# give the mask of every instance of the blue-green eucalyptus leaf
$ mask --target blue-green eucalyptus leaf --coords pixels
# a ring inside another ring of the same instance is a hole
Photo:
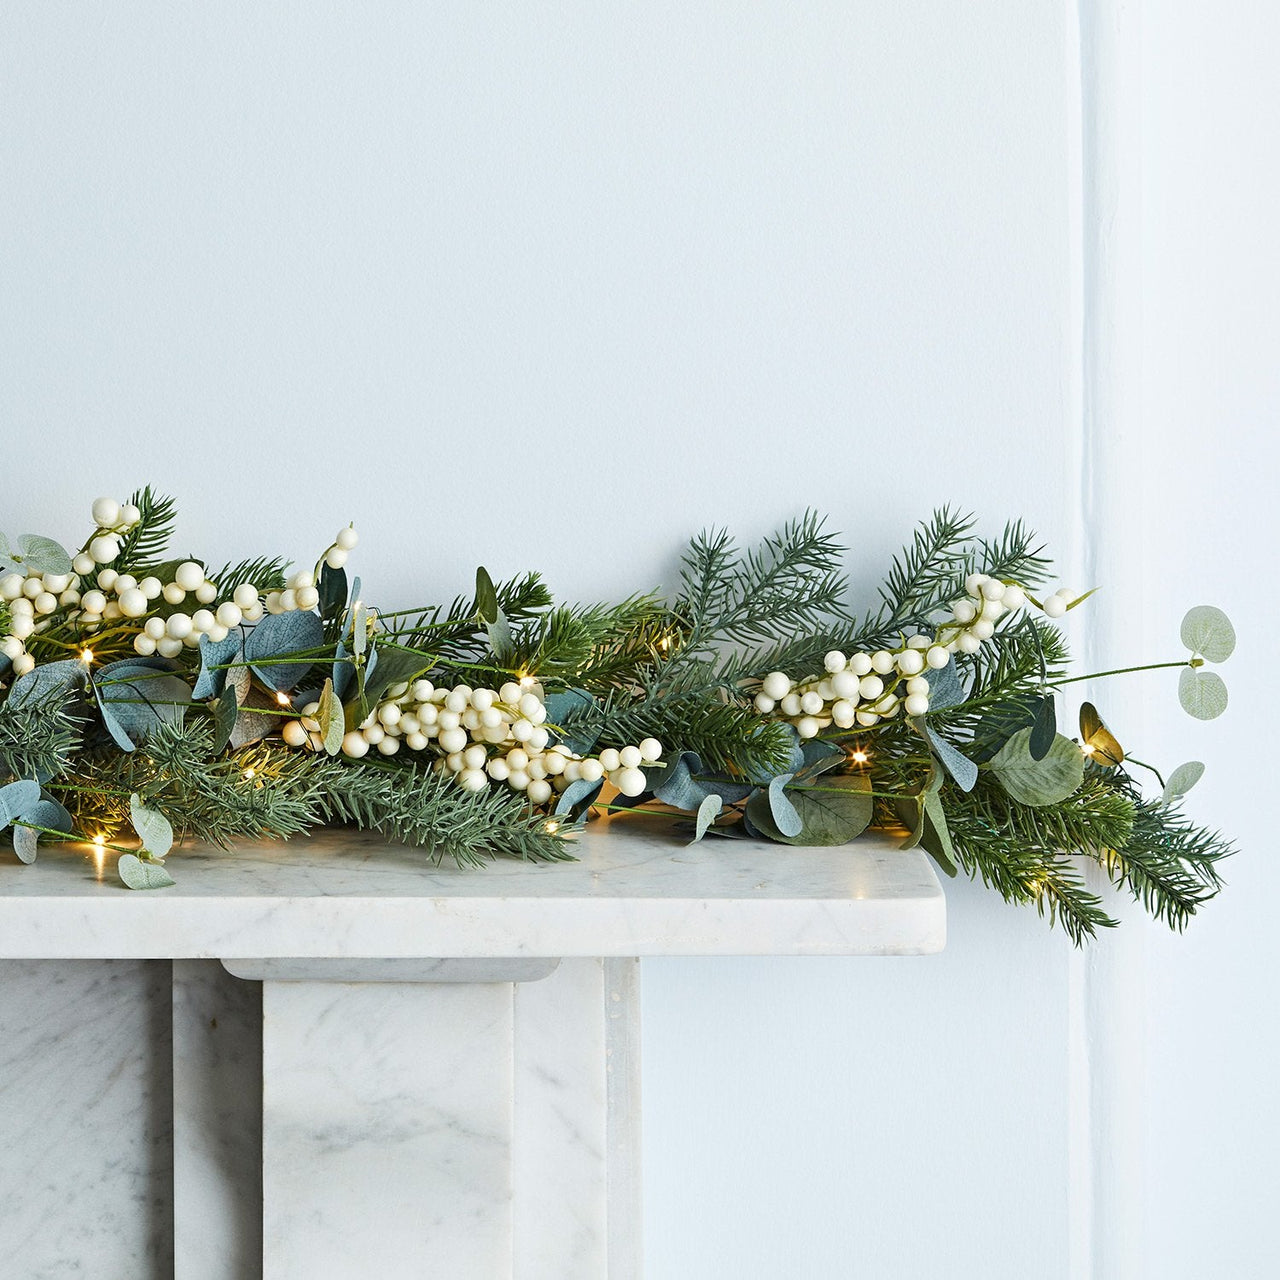
[[[36,859],[40,836],[52,831],[68,837],[75,836],[74,820],[64,806],[54,799],[46,797],[39,800],[21,816],[20,822],[32,825],[15,825],[13,832],[14,849],[20,861],[31,865]]]
[[[1182,670],[1179,682],[1179,700],[1184,710],[1193,717],[1202,720],[1212,720],[1223,714],[1228,707],[1228,692],[1224,681],[1215,673],[1189,667]]]
[[[797,846],[834,846],[848,843],[865,830],[873,815],[873,801],[870,791],[870,781],[865,775],[827,775],[815,783],[794,787],[787,794],[801,820],[801,828],[798,834],[790,837],[778,827],[771,808],[767,790],[756,791],[748,800],[744,817],[752,830],[779,842]]]
[[[928,741],[934,753],[949,774],[963,791],[972,791],[977,782],[979,774],[978,766],[948,741],[921,717],[917,717],[910,722]]]
[[[220,641],[210,641],[207,636],[201,636],[199,643],[201,666],[193,691],[193,697],[198,700],[206,700],[220,695],[225,687],[228,676],[228,665],[237,662],[242,656],[243,636],[238,630],[233,630]]]
[[[192,699],[192,692],[186,682],[173,673],[172,663],[160,658],[134,658],[108,664],[96,674],[92,683],[95,696],[106,727],[122,750],[131,751],[161,723],[177,723],[183,718]]]
[[[0,787],[0,830],[23,817],[41,801],[41,788],[39,783],[29,780],[19,780]]]
[[[940,669],[929,668],[923,673],[930,686],[929,702],[931,711],[942,710],[963,702],[966,696],[954,656],[952,656],[947,665]]]
[[[600,730],[573,726],[567,723],[574,714],[584,712],[594,705],[596,700],[589,692],[575,687],[549,694],[543,699],[546,710],[546,722],[553,742],[560,742],[576,754],[585,755],[592,751],[600,735]]]
[[[130,795],[130,815],[133,826],[147,853],[157,859],[163,859],[173,846],[174,836],[171,824],[161,812],[145,805],[137,793]]]
[[[696,811],[707,796],[713,794],[720,796],[728,804],[746,799],[756,788],[721,778],[708,779],[703,777],[705,770],[700,756],[694,752],[683,752],[673,760],[666,761],[666,769],[645,772],[651,778],[654,797],[662,803],[686,811]]]
[[[1036,713],[1028,743],[1029,752],[1034,760],[1041,760],[1048,754],[1057,731],[1056,706],[1052,693],[1046,693],[1042,698]]]
[[[783,774],[772,779],[767,789],[770,811],[777,829],[785,836],[792,837],[798,836],[803,828],[803,822],[794,804],[784,790],[794,775],[790,774]]]
[[[696,843],[702,840],[723,809],[720,795],[710,794],[704,798],[698,807],[695,825],[694,837],[692,843]]]
[[[28,534],[19,538],[19,550],[27,568],[33,569],[43,574],[58,575],[71,575],[73,571],[72,558],[65,548],[52,539],[38,535]]]
[[[161,863],[145,860],[131,853],[125,853],[120,856],[117,863],[117,869],[120,879],[128,888],[138,890],[154,889],[172,886],[175,882]]]
[[[804,763],[797,775],[807,780],[817,777],[842,764],[847,758],[844,749],[838,744],[818,737],[800,741],[800,748]]]
[[[308,610],[293,610],[278,614],[268,614],[250,630],[243,643],[245,659],[259,679],[269,688],[282,693],[300,684],[309,669],[306,662],[272,662],[272,659],[290,658],[309,653],[323,646],[324,636],[323,622],[317,614]]]
[[[603,779],[593,782],[580,778],[569,784],[558,798],[553,813],[558,816],[564,816],[571,822],[580,821],[603,789]]]
[[[1170,774],[1163,792],[1162,802],[1167,805],[1174,804],[1191,790],[1198,782],[1205,772],[1205,765],[1198,761],[1191,761],[1180,765]]]
[[[13,708],[40,704],[72,688],[79,687],[86,679],[88,670],[84,663],[75,659],[68,659],[38,665],[25,675],[18,678],[11,687],[6,704]]]
[[[220,754],[228,744],[239,712],[239,707],[234,688],[225,687],[212,706],[213,727],[212,750],[215,755]]]
[[[1212,606],[1203,605],[1192,608],[1184,617],[1180,629],[1181,639],[1188,649],[1214,663],[1225,662],[1234,651],[1236,644],[1236,633],[1231,621],[1222,610]]]

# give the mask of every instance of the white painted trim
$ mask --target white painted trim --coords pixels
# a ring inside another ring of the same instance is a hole
[[[1089,626],[1073,639],[1086,670],[1107,669],[1130,656],[1113,648],[1121,637],[1141,635],[1140,594],[1127,579],[1140,563],[1144,517],[1138,476],[1142,466],[1140,395],[1141,150],[1140,146],[1141,6],[1133,0],[1079,0],[1080,237],[1081,407],[1078,438],[1078,519],[1075,547],[1081,586],[1107,585],[1092,604]],[[1069,978],[1070,1078],[1070,1270],[1071,1280],[1103,1280],[1141,1275],[1143,1130],[1141,1101],[1144,1072],[1147,927],[1117,894],[1105,893],[1126,926],[1073,960]],[[1141,701],[1123,686],[1107,685],[1104,706],[1136,736],[1141,734]]]

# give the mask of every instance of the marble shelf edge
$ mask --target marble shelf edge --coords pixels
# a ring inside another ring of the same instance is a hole
[[[930,954],[946,945],[946,912],[943,891],[925,853],[901,849],[888,837],[870,837],[840,848],[796,849],[748,841],[720,841],[691,850],[657,833],[613,830],[580,841],[581,861],[537,867],[503,862],[476,873],[423,868],[420,853],[345,832],[279,845],[246,846],[230,854],[204,849],[183,850],[177,887],[143,894],[94,880],[90,859],[72,850],[50,850],[32,867],[0,865],[0,957],[39,959],[411,959]]]

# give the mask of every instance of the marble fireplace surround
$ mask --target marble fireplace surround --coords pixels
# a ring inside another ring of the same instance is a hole
[[[711,840],[687,847],[664,820],[633,819],[596,825],[577,840],[580,861],[550,867],[502,861],[478,874],[425,866],[422,853],[350,831],[224,852],[197,847],[172,855],[178,886],[151,894],[119,890],[90,853],[51,850],[34,866],[0,865],[0,961],[172,961],[172,1256],[176,1280],[347,1280],[364,1276],[501,1280],[634,1280],[640,1276],[639,969],[644,956],[925,954],[945,943],[945,898],[926,856],[878,835],[835,849],[795,849],[756,841]],[[94,1275],[91,1231],[64,1261]]]

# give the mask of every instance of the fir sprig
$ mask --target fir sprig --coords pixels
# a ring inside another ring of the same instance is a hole
[[[0,780],[51,778],[66,772],[72,766],[72,754],[79,743],[82,723],[74,712],[74,700],[67,695],[55,694],[41,701],[14,706],[7,699],[0,703]]]
[[[139,521],[120,537],[120,552],[112,566],[121,572],[136,573],[163,560],[176,525],[176,501],[169,496],[158,494],[149,485],[131,495],[129,502],[137,507],[140,513]]]

